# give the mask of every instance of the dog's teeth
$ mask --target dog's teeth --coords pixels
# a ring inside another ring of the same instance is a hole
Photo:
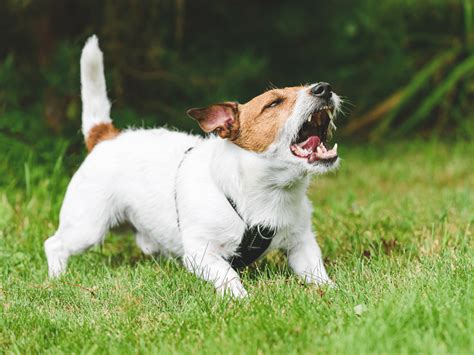
[[[310,115],[307,121],[310,122],[311,122],[312,115],[311,117]]]
[[[318,154],[322,154],[323,153],[321,148],[319,145],[317,148],[317,152]]]
[[[331,121],[333,120],[333,113],[332,112],[329,108],[327,109],[326,110],[329,116]]]
[[[336,143],[333,148],[332,150],[336,153],[337,153],[338,145],[337,143]]]

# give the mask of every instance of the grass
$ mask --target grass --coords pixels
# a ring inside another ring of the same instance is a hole
[[[110,235],[102,247],[72,259],[67,275],[56,281],[49,281],[42,246],[44,240],[54,232],[61,200],[70,175],[65,169],[61,155],[55,164],[39,165],[31,154],[22,159],[10,154],[0,165],[3,180],[0,190],[0,352],[29,353],[127,353],[131,352],[196,353],[474,353],[473,233],[474,205],[474,145],[466,142],[447,144],[436,141],[406,141],[375,147],[362,144],[341,147],[340,151],[345,160],[337,173],[313,179],[310,196],[314,204],[314,223],[330,274],[339,286],[335,289],[318,289],[302,285],[287,269],[282,255],[276,253],[243,274],[243,282],[252,297],[240,302],[217,298],[211,286],[187,273],[177,260],[157,260],[141,255],[130,236]]]

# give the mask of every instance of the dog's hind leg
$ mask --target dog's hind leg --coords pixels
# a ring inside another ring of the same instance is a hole
[[[53,236],[46,240],[44,245],[48,263],[49,277],[56,277],[65,272],[68,260],[71,255],[80,254],[91,247],[101,243],[111,224],[111,210],[106,196],[99,194],[95,191],[86,191],[80,188],[76,185],[69,188],[67,193],[61,210],[59,228]]]
[[[52,278],[60,276],[66,270],[68,258],[72,255],[79,254],[91,247],[100,243],[103,239],[106,229],[99,229],[95,227],[80,225],[82,226],[75,226],[70,225],[66,226],[61,226],[54,235],[45,241],[45,252],[47,257],[49,276]]]
[[[152,255],[157,254],[160,250],[159,245],[152,240],[148,235],[142,232],[137,232],[135,235],[136,242],[139,248],[141,249],[144,254],[148,255]]]

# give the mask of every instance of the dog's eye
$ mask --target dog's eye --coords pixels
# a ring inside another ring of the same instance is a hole
[[[277,99],[273,101],[269,104],[265,106],[265,110],[267,108],[272,108],[277,106],[283,102],[283,99],[279,98],[280,99]]]

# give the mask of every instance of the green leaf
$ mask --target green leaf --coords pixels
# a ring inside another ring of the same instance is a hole
[[[374,131],[371,138],[378,139],[386,133],[392,122],[399,113],[403,107],[413,100],[419,91],[429,80],[437,72],[446,64],[452,61],[460,51],[460,46],[455,47],[439,54],[421,69],[413,78],[404,90],[399,105],[388,114]]]
[[[406,133],[420,123],[428,118],[431,111],[454,86],[464,76],[469,72],[474,70],[474,54],[455,67],[445,79],[441,83],[421,104],[416,112],[411,116],[396,130],[395,134],[402,134]]]

